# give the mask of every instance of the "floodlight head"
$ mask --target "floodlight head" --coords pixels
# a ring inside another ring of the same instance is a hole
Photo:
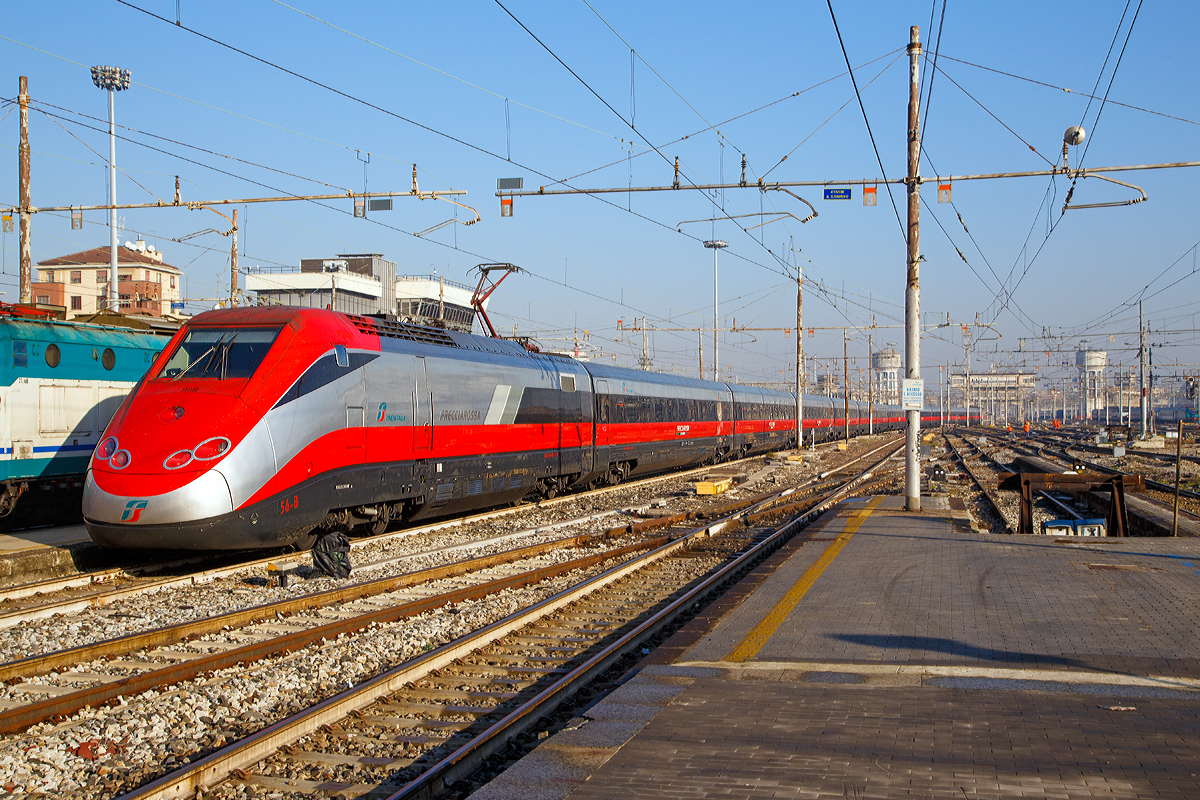
[[[111,91],[120,91],[130,88],[131,70],[106,65],[90,67],[93,82],[96,87]]]
[[[1063,139],[1065,143],[1072,146],[1081,144],[1086,137],[1086,132],[1081,126],[1072,126],[1065,131]]]
[[[703,243],[705,248],[716,249],[720,249],[724,248],[728,246],[727,242],[723,240],[715,240],[711,241],[706,241]]]

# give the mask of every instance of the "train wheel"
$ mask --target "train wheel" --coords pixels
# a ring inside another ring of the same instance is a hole
[[[385,506],[382,511],[373,522],[367,523],[364,527],[367,529],[368,535],[375,536],[382,534],[387,530],[392,517],[391,508]]]

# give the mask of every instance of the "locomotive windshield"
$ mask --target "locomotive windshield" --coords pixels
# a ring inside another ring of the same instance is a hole
[[[208,379],[247,378],[253,375],[280,332],[281,327],[265,328],[222,328],[196,327],[188,330],[165,365],[159,377],[174,380],[184,379]]]

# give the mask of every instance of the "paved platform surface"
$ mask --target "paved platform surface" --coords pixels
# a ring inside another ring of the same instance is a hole
[[[42,528],[5,534],[0,534],[0,555],[8,555],[26,550],[50,547],[60,547],[72,544],[91,542],[84,524],[66,526]]]
[[[904,513],[900,497],[844,502],[809,528],[807,544],[795,539],[653,653],[624,684],[473,796],[477,800],[496,798],[729,797],[862,798],[1200,798],[1200,539],[1074,540],[970,533],[963,512],[926,497],[924,512]]]
[[[103,566],[112,560],[90,540],[84,524],[50,527],[0,534],[0,584],[22,583],[74,574],[82,570]]]

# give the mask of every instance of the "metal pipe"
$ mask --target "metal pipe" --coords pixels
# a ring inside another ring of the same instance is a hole
[[[908,201],[907,258],[907,276],[905,302],[905,338],[906,378],[919,381],[921,377],[920,363],[919,220],[919,159],[920,155],[919,84],[919,62],[921,51],[918,26],[911,26],[908,50],[910,69],[910,93],[908,111],[908,159],[907,188]],[[909,512],[921,510],[919,455],[920,409],[907,411],[905,482],[906,507]]]
[[[71,211],[110,210],[114,208],[122,210],[178,207],[193,210],[215,206],[304,200],[309,201],[313,200],[389,198],[414,196],[420,199],[441,199],[445,196],[467,195],[467,190],[439,190],[412,194],[404,192],[343,193],[310,195],[293,195],[251,198],[221,199],[198,201],[183,201],[144,203],[72,206],[30,207],[29,213]]]
[[[1084,178],[1091,174],[1177,168],[1200,167],[1200,161],[1097,167],[1078,170],[1065,170],[1057,168],[1047,170],[936,176],[925,178],[917,177],[917,184],[936,181],[945,182],[1063,175],[1073,178]],[[582,189],[546,189],[544,185],[535,190],[515,191],[496,191],[495,196],[500,197],[619,193],[691,190],[711,190],[748,188],[741,183],[722,183],[681,186],[664,185]],[[866,179],[786,181],[753,184],[759,191],[782,191],[786,187],[806,187],[871,186],[879,184],[907,184],[909,179],[893,179],[870,178]]]

